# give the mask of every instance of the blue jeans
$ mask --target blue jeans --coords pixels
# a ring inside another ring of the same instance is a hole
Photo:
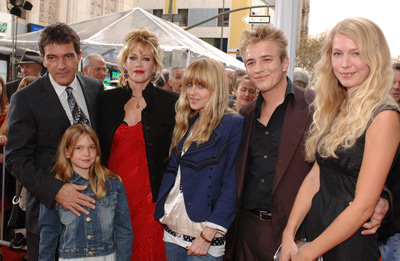
[[[209,260],[222,261],[222,256],[220,257],[214,257],[209,254],[208,254],[204,256],[196,256],[190,255],[190,257],[187,253],[188,251],[184,248],[178,245],[171,243],[165,242],[165,248],[167,259],[169,261],[205,261]]]
[[[400,259],[400,233],[398,233],[392,236],[393,237],[388,238],[386,244],[382,244],[380,247],[381,257],[382,255],[382,261],[399,261]]]

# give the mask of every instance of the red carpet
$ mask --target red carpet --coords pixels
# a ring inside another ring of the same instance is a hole
[[[22,261],[24,256],[25,256],[25,252],[17,252],[11,251],[7,246],[3,246],[1,247],[2,255],[2,261]]]

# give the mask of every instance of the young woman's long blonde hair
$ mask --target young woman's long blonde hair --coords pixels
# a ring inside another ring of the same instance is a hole
[[[92,128],[85,124],[74,124],[67,129],[64,134],[57,150],[55,167],[54,165],[52,171],[56,178],[64,182],[69,182],[73,176],[73,170],[70,159],[67,156],[67,151],[70,156],[73,155],[76,144],[79,138],[87,135],[92,140],[95,145],[97,155],[94,163],[89,170],[89,182],[95,195],[97,200],[103,198],[107,192],[106,181],[110,178],[114,178],[121,181],[121,178],[115,173],[101,165],[100,160],[100,148],[98,139],[96,134]]]
[[[333,28],[327,37],[322,52],[322,56],[316,67],[319,77],[315,85],[316,98],[313,103],[315,110],[306,145],[306,160],[315,161],[316,152],[324,158],[337,156],[334,152],[341,146],[345,149],[351,148],[359,137],[363,135],[378,109],[385,104],[396,104],[389,96],[393,75],[389,48],[381,29],[370,20],[362,18],[350,18],[342,21]],[[352,39],[358,48],[361,60],[369,67],[370,71],[366,79],[358,86],[347,89],[342,86],[334,74],[332,66],[332,42],[336,34],[342,34]]]
[[[188,98],[186,93],[187,85],[192,83],[202,85],[212,93],[209,101],[201,112],[201,117],[199,117],[197,127],[193,130],[191,136],[184,141],[183,150],[186,150],[194,142],[198,144],[201,144],[208,141],[213,131],[218,125],[225,114],[235,112],[228,108],[228,97],[229,93],[228,88],[228,80],[223,66],[219,61],[212,59],[200,59],[190,64],[185,70],[183,78],[181,94],[176,104],[176,109],[175,124],[172,141],[170,148],[170,152],[178,145],[188,130],[189,126],[189,120],[193,118],[196,112],[191,110]]]

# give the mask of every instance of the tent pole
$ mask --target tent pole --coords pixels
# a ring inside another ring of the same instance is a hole
[[[221,52],[223,49],[223,35],[224,19],[225,15],[223,16],[221,16],[221,21],[222,19],[221,26],[221,33],[220,48]],[[225,0],[221,0],[223,1],[223,5],[222,12],[225,12]]]
[[[12,15],[12,49],[11,66],[12,78],[13,82],[17,77],[16,66],[16,60],[15,56],[16,50],[16,43],[17,27],[16,16],[14,15]]]

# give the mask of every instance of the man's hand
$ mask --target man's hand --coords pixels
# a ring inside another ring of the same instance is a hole
[[[3,146],[7,144],[7,136],[3,135],[0,135],[0,145],[1,145]]]
[[[374,213],[370,219],[370,221],[366,222],[363,226],[363,228],[368,229],[362,231],[362,235],[368,235],[375,234],[380,226],[385,216],[389,209],[389,204],[388,200],[381,198],[380,198],[375,208],[375,209]]]
[[[89,214],[89,211],[85,210],[82,206],[88,207],[95,210],[95,200],[77,191],[80,190],[85,190],[88,186],[81,186],[68,183],[63,185],[57,194],[55,200],[60,204],[66,209],[70,210],[71,212],[77,216],[80,216],[80,212],[87,215]]]

